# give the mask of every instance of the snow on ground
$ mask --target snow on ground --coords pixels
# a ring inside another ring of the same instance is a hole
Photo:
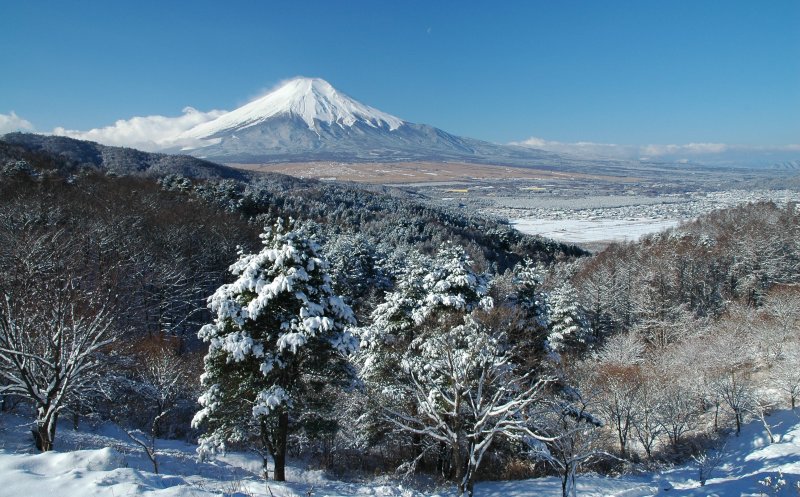
[[[695,192],[654,196],[636,195],[601,195],[577,197],[560,196],[526,197],[490,197],[495,206],[484,209],[488,214],[506,218],[516,228],[523,233],[540,235],[560,241],[579,245],[639,240],[644,235],[661,231],[720,208],[727,208],[750,202],[771,201],[783,206],[790,202],[800,202],[800,192],[789,190],[731,190],[715,192]]]
[[[285,497],[303,496],[330,497],[368,496],[381,497],[453,496],[452,489],[446,488],[434,492],[411,488],[399,482],[384,478],[349,482],[338,481],[327,476],[323,471],[307,469],[296,460],[287,470],[288,483],[265,482],[259,477],[260,463],[251,453],[232,453],[211,463],[196,462],[193,445],[177,441],[161,441],[159,445],[162,475],[154,474],[149,463],[119,429],[110,424],[73,431],[66,425],[61,426],[56,441],[57,450],[47,453],[37,453],[30,448],[29,423],[17,416],[0,414],[0,495],[7,497],[42,495],[65,497],[82,497],[90,495],[117,497],[131,496],[178,497],[224,496],[231,497],[264,496]],[[658,473],[612,478],[590,475],[579,475],[579,495],[593,497],[695,496],[798,496],[800,492],[796,486],[800,479],[800,410],[779,412],[768,418],[776,436],[776,442],[770,445],[760,421],[744,426],[742,436],[728,439],[723,462],[704,486],[699,486],[697,468],[691,463]],[[560,486],[558,478],[546,478],[508,482],[481,482],[476,485],[476,496],[485,497],[560,496]],[[787,483],[778,494],[759,483],[765,477],[776,478],[780,469]]]
[[[636,241],[646,234],[659,232],[678,225],[681,221],[676,219],[650,219],[646,218],[634,219],[607,219],[585,220],[550,219],[524,218],[526,219],[511,219],[511,224],[522,233],[539,235],[559,241],[579,244],[584,243],[620,241]]]

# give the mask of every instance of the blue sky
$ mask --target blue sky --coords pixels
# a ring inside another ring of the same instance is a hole
[[[0,1],[0,113],[7,117],[13,111],[41,132],[60,126],[81,130],[113,124],[115,120],[148,115],[178,116],[187,105],[202,111],[235,108],[287,78],[299,75],[321,77],[356,99],[407,120],[434,125],[453,133],[498,142],[521,141],[533,136],[552,141],[636,144],[720,143],[768,146],[800,143],[800,1],[717,1],[695,0],[459,2],[443,1],[314,1],[294,2],[238,1]]]

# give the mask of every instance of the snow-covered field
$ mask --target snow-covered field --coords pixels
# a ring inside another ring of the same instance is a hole
[[[3,414],[0,418],[0,495],[7,497],[45,495],[64,497],[105,496],[204,496],[219,495],[231,497],[264,496],[284,497],[305,496],[358,496],[413,497],[425,495],[452,496],[451,488],[425,489],[384,478],[346,482],[327,477],[323,471],[306,468],[296,460],[287,471],[288,483],[265,482],[259,476],[259,461],[250,454],[233,453],[208,464],[195,461],[194,446],[183,442],[163,441],[159,444],[162,475],[153,474],[149,463],[119,429],[108,424],[75,432],[64,424],[57,437],[57,450],[47,453],[37,453],[30,447],[28,430],[29,424],[19,417]],[[779,411],[768,419],[776,436],[776,443],[770,444],[759,421],[745,425],[741,437],[728,439],[722,463],[703,487],[699,485],[696,465],[688,464],[660,472],[613,478],[585,475],[579,477],[579,495],[596,497],[691,496],[800,496],[800,411]],[[506,482],[483,482],[476,485],[476,497],[560,496],[559,480],[552,478]],[[775,481],[780,471],[786,484],[777,493],[759,482],[768,477]]]
[[[511,220],[511,224],[522,233],[539,235],[559,241],[579,244],[584,243],[622,241],[636,241],[644,235],[661,231],[678,225],[682,221],[674,219],[599,219],[595,220],[537,219],[528,218]]]
[[[641,196],[599,196],[575,197],[495,198],[491,200],[497,204],[485,212],[507,218],[514,227],[523,233],[539,235],[564,242],[582,244],[604,243],[639,240],[644,235],[661,231],[717,209],[730,207],[749,202],[772,201],[782,206],[789,202],[800,202],[800,192],[788,190],[731,190],[716,192],[696,192],[684,194],[663,195],[655,197]]]

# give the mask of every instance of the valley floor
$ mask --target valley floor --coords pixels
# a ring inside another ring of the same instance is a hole
[[[781,205],[800,200],[800,192],[788,190],[757,190],[753,191],[731,190],[726,191],[657,196],[637,196],[619,195],[555,198],[541,197],[537,200],[513,198],[495,199],[495,206],[485,210],[490,214],[506,216],[514,227],[523,233],[538,235],[568,243],[573,243],[592,250],[600,249],[613,242],[634,242],[646,235],[659,232],[674,227],[717,209],[729,208],[743,203],[771,201]]]
[[[120,429],[109,424],[76,432],[63,425],[57,439],[57,450],[47,453],[36,453],[30,446],[27,421],[4,413],[0,418],[0,494],[6,496],[57,495],[61,497],[106,496],[203,496],[220,495],[230,497],[266,496],[278,497],[309,496],[357,496],[412,497],[427,495],[444,497],[453,495],[452,488],[426,488],[418,482],[409,485],[384,477],[345,482],[328,477],[323,471],[310,469],[295,461],[287,472],[288,483],[265,482],[259,477],[260,463],[252,454],[232,453],[210,463],[196,462],[193,445],[175,441],[160,441],[161,475],[152,474],[152,466]],[[727,442],[723,462],[703,487],[698,484],[696,465],[688,464],[660,472],[613,478],[589,475],[579,476],[579,495],[597,497],[640,497],[657,495],[684,496],[797,496],[800,491],[800,411],[778,411],[768,418],[776,437],[776,443],[769,444],[761,422],[752,422],[745,427],[740,437],[731,437]],[[549,478],[504,482],[481,482],[476,485],[476,496],[486,497],[515,496],[557,496],[561,494],[558,478]],[[786,486],[776,492],[759,482],[766,478],[775,480],[781,472]]]
[[[511,224],[518,230],[523,233],[539,235],[559,241],[584,246],[588,244],[602,242],[607,243],[625,241],[636,241],[645,235],[674,227],[681,223],[676,219],[669,220],[643,218],[637,219],[560,220],[544,219],[526,219],[512,220]]]

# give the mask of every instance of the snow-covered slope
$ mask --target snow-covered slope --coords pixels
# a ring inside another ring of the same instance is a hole
[[[225,133],[232,133],[264,122],[273,117],[282,116],[300,117],[310,130],[318,130],[323,125],[335,125],[345,128],[360,123],[367,126],[394,130],[405,124],[401,119],[363,104],[339,92],[326,81],[318,78],[294,78],[268,94],[214,120],[200,124],[184,133],[182,137],[192,139],[209,139]]]
[[[55,451],[39,454],[32,450],[27,422],[21,418],[5,413],[0,416],[0,495],[9,497],[41,495],[57,495],[61,497],[82,497],[87,495],[120,496],[155,496],[272,495],[279,496],[323,495],[331,497],[377,496],[386,497],[420,497],[425,496],[454,497],[453,486],[423,489],[424,485],[410,485],[386,477],[346,482],[331,479],[323,471],[306,469],[302,463],[293,462],[288,469],[286,483],[266,482],[260,478],[260,464],[253,453],[231,453],[211,462],[197,462],[193,445],[177,441],[158,441],[161,475],[152,474],[152,467],[138,447],[112,424],[75,432],[65,425],[60,428]],[[800,489],[800,411],[778,411],[768,419],[777,440],[770,444],[761,423],[755,420],[744,427],[740,436],[728,439],[720,466],[710,476],[705,486],[699,484],[697,466],[692,463],[655,473],[645,473],[633,476],[609,477],[582,474],[578,478],[578,494],[589,497],[704,496],[797,496]],[[553,476],[528,480],[479,482],[475,489],[476,497],[519,497],[526,496],[559,497],[561,493],[559,480]],[[775,482],[780,473],[786,484],[777,492],[762,483],[767,477]]]

